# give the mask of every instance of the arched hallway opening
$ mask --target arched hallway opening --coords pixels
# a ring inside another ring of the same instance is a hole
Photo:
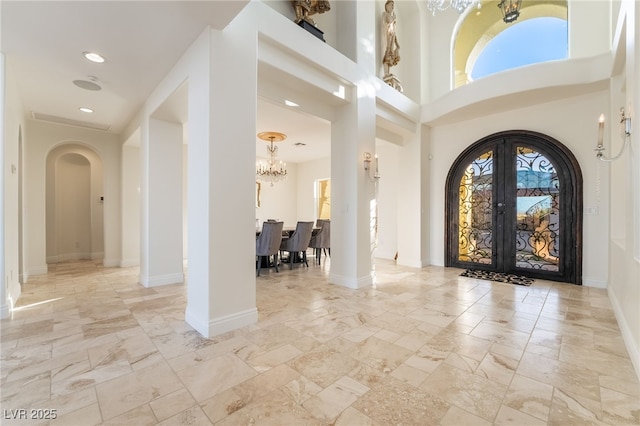
[[[99,156],[91,149],[79,144],[69,143],[54,148],[47,157],[46,172],[46,257],[49,264],[67,260],[90,259],[102,259],[104,255],[104,223],[103,202],[104,204],[102,162]]]

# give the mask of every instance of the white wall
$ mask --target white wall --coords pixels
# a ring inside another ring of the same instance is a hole
[[[398,250],[398,206],[397,187],[401,184],[398,180],[398,169],[402,166],[399,164],[398,151],[398,147],[392,144],[379,140],[376,144],[376,153],[379,158],[380,178],[378,182],[378,238],[377,247],[374,254],[375,257],[385,259],[394,259]]]
[[[122,245],[120,267],[126,267],[139,265],[140,259],[140,205],[141,201],[140,196],[140,168],[141,162],[139,145],[124,145],[122,151]]]
[[[621,5],[622,13],[616,29],[625,29],[614,42],[614,50],[618,58],[624,60],[620,75],[614,79],[611,90],[612,96],[611,114],[615,114],[622,105],[625,109],[626,114],[632,117],[632,124],[630,144],[619,160],[607,167],[611,172],[610,186],[606,187],[611,194],[612,206],[612,213],[609,225],[612,230],[609,257],[611,263],[608,290],[620,329],[638,377],[640,378],[640,183],[640,133],[638,129],[637,113],[640,109],[640,98],[638,94],[638,76],[640,72],[640,65],[637,60],[640,56],[640,5],[632,0],[624,0]],[[621,145],[618,126],[613,119],[608,133],[612,141],[610,155],[615,155]],[[617,145],[613,149],[613,141],[617,141]]]
[[[46,204],[45,200],[46,168],[46,160],[49,152],[57,146],[71,143],[83,145],[96,152],[103,162],[104,195],[105,199],[103,204],[104,216],[104,265],[109,266],[118,266],[120,258],[120,231],[121,227],[120,218],[120,144],[116,135],[88,129],[29,120],[26,124],[24,137],[25,161],[25,177],[24,181],[25,201],[25,244],[26,248],[25,267],[27,276],[46,273]]]
[[[263,221],[270,219],[276,219],[284,222],[285,226],[295,226],[298,219],[297,204],[298,206],[298,194],[297,183],[299,166],[295,163],[287,163],[287,179],[273,184],[273,187],[268,183],[260,181],[260,206],[255,209],[257,218],[260,227]],[[258,161],[266,161],[263,159],[258,159]]]
[[[315,191],[316,181],[322,179],[331,179],[331,162],[329,157],[325,157],[314,161],[305,162],[298,165],[297,191],[298,195],[296,213],[300,220],[307,221],[315,221],[317,218],[317,201],[315,198]]]
[[[0,285],[0,316],[6,317],[13,303],[17,301],[21,292],[19,277],[24,274],[19,268],[20,249],[25,250],[20,246],[18,233],[19,225],[19,217],[23,212],[18,204],[19,198],[19,178],[24,171],[23,164],[20,163],[19,144],[21,132],[24,141],[24,117],[22,113],[22,105],[16,85],[10,83],[15,72],[12,67],[11,61],[0,53],[0,137],[2,137],[2,153],[0,169],[2,176],[0,186],[3,190],[0,216],[3,220],[1,236],[3,259],[0,274],[2,281]]]

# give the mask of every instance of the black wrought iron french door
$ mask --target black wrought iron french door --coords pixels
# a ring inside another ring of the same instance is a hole
[[[446,238],[447,266],[478,269],[519,274],[533,277],[581,284],[582,180],[580,169],[572,154],[559,142],[545,135],[527,131],[513,131],[495,134],[476,142],[458,157],[447,178],[446,223]]]

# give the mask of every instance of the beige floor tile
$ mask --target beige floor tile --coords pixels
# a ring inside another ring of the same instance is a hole
[[[233,354],[226,354],[203,362],[199,365],[187,368],[176,373],[197,401],[201,402],[254,376],[258,373]]]
[[[192,407],[197,403],[186,389],[182,388],[176,391],[150,401],[149,404],[156,418],[161,421],[167,419]]]
[[[300,425],[316,426],[325,425],[326,423],[313,417],[308,411],[292,401],[282,391],[277,391],[269,394],[265,397],[251,404],[241,408],[216,423],[216,426],[261,425],[269,426]]]
[[[340,415],[336,420],[334,424],[336,426],[369,426],[373,425],[372,419],[368,417],[359,411],[351,407],[347,407]]]
[[[102,424],[102,420],[99,405],[96,401],[96,403],[83,407],[71,412],[59,415],[56,419],[50,422],[50,426],[89,426]]]
[[[166,363],[161,363],[154,366],[96,385],[96,390],[103,417],[108,420],[121,415],[134,408],[176,391],[183,387],[178,378]]]
[[[370,390],[357,400],[351,406],[366,416],[372,419],[375,425],[437,425],[439,421],[445,414],[451,405],[436,395],[414,387],[402,381],[390,376],[386,376],[372,383]]]
[[[492,423],[482,418],[461,409],[456,406],[452,406],[447,412],[438,425],[445,426],[461,426],[465,425],[482,426],[491,426]]]
[[[516,374],[510,384],[504,400],[504,404],[521,412],[528,414],[546,422],[548,420],[553,394],[553,386],[522,376]]]
[[[281,390],[295,402],[300,405],[306,401],[306,400],[322,391],[322,388],[305,377],[301,375],[285,385]]]
[[[542,424],[566,426],[639,424],[640,387],[605,290],[538,280],[529,288],[460,277],[457,269],[431,266],[420,269],[401,267],[390,261],[376,261],[376,286],[355,290],[327,284],[330,258],[320,265],[266,273],[256,282],[258,323],[206,340],[184,321],[187,284],[145,288],[138,285],[138,268],[105,268],[98,262],[83,261],[52,264],[48,275],[29,277],[12,318],[1,322],[0,377],[3,409],[53,408],[59,417],[50,424],[79,425],[211,424],[298,425],[431,425]],[[11,421],[12,425],[49,423]]]
[[[306,400],[302,405],[307,410],[316,418],[330,423],[334,421],[339,414],[370,389],[349,377],[344,376],[333,384]]]
[[[452,405],[463,407],[468,411],[487,420],[492,420],[498,412],[506,391],[507,387],[503,385],[442,363],[420,386],[420,389],[440,398]]]
[[[488,379],[507,386],[510,384],[518,364],[518,360],[513,359],[505,356],[489,352],[481,362],[475,371],[475,374]]]
[[[149,426],[157,424],[157,420],[148,404],[144,404],[120,415],[114,418],[104,421],[103,426]]]
[[[516,410],[508,406],[503,405],[500,409],[493,424],[497,426],[511,425],[516,426],[545,426],[547,423],[529,415]]]
[[[204,426],[213,425],[213,424],[198,405],[195,405],[177,414],[172,417],[158,423],[159,426],[181,426],[185,425]]]

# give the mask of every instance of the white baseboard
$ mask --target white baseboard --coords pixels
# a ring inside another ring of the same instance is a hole
[[[139,276],[139,283],[146,287],[151,287],[182,283],[184,282],[184,273],[177,273],[175,274],[169,274],[157,276],[143,276],[141,273]]]
[[[351,278],[336,274],[330,273],[329,276],[329,283],[353,289],[357,289],[372,286],[373,282],[373,278],[370,274],[366,276],[358,278]]]
[[[56,263],[68,261],[95,259],[99,258],[104,255],[100,253],[64,253],[56,255],[47,257],[47,263]]]
[[[379,249],[381,248],[376,248],[374,253],[374,257],[377,258],[389,260],[393,260],[395,257],[397,252],[396,251],[386,250],[387,251]]]
[[[604,289],[608,288],[607,287],[607,282],[606,280],[598,279],[594,279],[587,277],[585,278],[583,275],[582,281],[582,285],[588,287]]]
[[[119,267],[120,265],[120,264],[119,260],[115,259],[103,259],[103,261],[102,263],[104,267]]]
[[[416,268],[421,268],[425,266],[428,266],[428,263],[427,263],[421,259],[417,258],[404,258],[400,256],[398,256],[397,263],[398,265]]]
[[[208,320],[204,319],[198,319],[188,306],[185,315],[185,321],[205,337],[209,338],[231,331],[257,323],[258,319],[258,315],[257,308],[252,308],[232,314]]]
[[[626,321],[620,304],[613,291],[608,291],[607,293],[612,304],[613,310],[619,327],[621,331],[622,337],[635,370],[637,378],[640,380],[640,349],[639,342],[637,342]]]
[[[40,266],[34,267],[30,267],[27,272],[25,283],[27,279],[28,281],[28,277],[34,275],[40,275],[47,274],[48,272],[48,266],[46,265],[42,265]]]

